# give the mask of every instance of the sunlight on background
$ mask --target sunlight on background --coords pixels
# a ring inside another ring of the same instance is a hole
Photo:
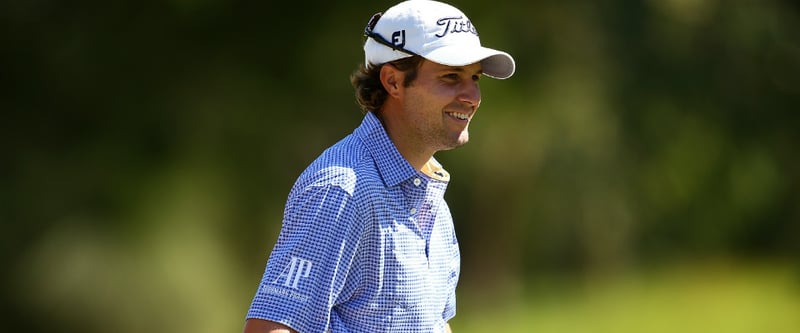
[[[610,332],[763,332],[796,332],[800,327],[797,279],[798,275],[779,263],[755,264],[712,261],[673,265],[667,268],[645,273],[631,273],[611,278],[599,278],[586,281],[573,281],[557,278],[550,280],[533,280],[527,291],[510,300],[500,309],[484,306],[478,298],[468,298],[469,304],[460,313],[468,312],[453,321],[454,331],[465,332],[505,331],[514,332]]]
[[[241,269],[216,229],[216,224],[227,217],[225,188],[213,182],[213,175],[195,170],[184,169],[166,177],[164,183],[156,182],[142,203],[141,214],[133,227],[122,234],[91,230],[67,220],[55,227],[41,240],[28,259],[28,267],[20,276],[27,289],[19,292],[29,298],[30,306],[46,314],[67,322],[90,323],[99,330],[113,332],[224,332],[241,326],[247,301],[254,286],[255,277],[242,279]]]

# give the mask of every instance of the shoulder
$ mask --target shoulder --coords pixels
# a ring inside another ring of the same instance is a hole
[[[354,195],[358,184],[363,184],[370,179],[376,178],[377,174],[375,163],[366,146],[361,139],[354,135],[349,135],[343,139],[327,149],[310,164],[299,177],[295,185],[295,190],[311,187],[326,187],[331,186],[340,188],[350,195]]]

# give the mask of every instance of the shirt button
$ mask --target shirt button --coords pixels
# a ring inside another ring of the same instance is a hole
[[[415,214],[417,213],[417,209],[415,208],[411,208],[410,211],[411,214]]]
[[[413,181],[413,183],[415,186],[419,186],[421,184],[421,180],[419,178],[415,178]]]

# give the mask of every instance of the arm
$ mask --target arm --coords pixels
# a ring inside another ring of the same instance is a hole
[[[446,333],[452,333],[452,331],[450,327],[449,323],[446,323],[445,330]]]
[[[243,333],[295,333],[297,332],[281,324],[270,321],[252,318],[246,320],[246,321]]]
[[[330,323],[315,318],[329,318],[332,310],[328,300],[331,295],[338,295],[343,285],[357,248],[361,233],[359,225],[354,220],[355,212],[350,194],[340,187],[328,185],[324,186],[310,186],[291,195],[285,212],[281,232],[266,265],[265,271],[247,314],[244,333],[277,333],[322,332]]]

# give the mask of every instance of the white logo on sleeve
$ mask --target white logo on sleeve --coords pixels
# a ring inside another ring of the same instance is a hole
[[[281,284],[286,287],[298,289],[298,284],[301,278],[309,278],[313,264],[312,262],[298,257],[292,256],[291,261],[287,266],[273,282],[275,284]],[[283,282],[278,282],[283,278]]]

